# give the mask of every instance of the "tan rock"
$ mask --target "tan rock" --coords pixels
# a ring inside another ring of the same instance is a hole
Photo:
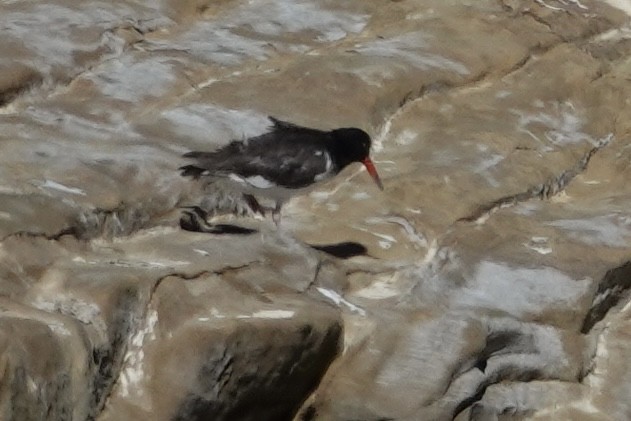
[[[342,2],[277,0],[262,2],[73,2],[58,0],[51,2],[4,2],[0,7],[0,335],[0,418],[10,420],[172,420],[349,420],[628,419],[628,328],[630,225],[629,204],[629,19],[619,2],[554,0],[453,2],[438,1]],[[279,229],[268,220],[222,216],[221,221],[256,230],[246,236],[193,233],[178,228],[184,206],[212,207],[224,197],[228,209],[243,203],[177,174],[188,150],[211,150],[232,140],[258,135],[268,127],[268,114],[319,129],[359,126],[373,136],[373,157],[387,189],[379,192],[359,166],[350,166],[338,177],[286,205]],[[340,260],[314,248],[330,245],[363,255]]]

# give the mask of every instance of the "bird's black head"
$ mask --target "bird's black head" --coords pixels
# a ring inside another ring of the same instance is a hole
[[[363,160],[369,156],[371,144],[371,137],[364,131],[357,128],[342,128],[331,131],[331,133],[335,141],[335,146],[340,152],[347,164],[354,162],[363,162]]]
[[[362,162],[371,176],[380,189],[383,190],[383,186],[372,161],[369,156],[371,144],[371,137],[364,131],[357,128],[342,128],[331,131],[331,134],[334,140],[334,147],[338,152],[339,166],[342,168],[354,162]]]

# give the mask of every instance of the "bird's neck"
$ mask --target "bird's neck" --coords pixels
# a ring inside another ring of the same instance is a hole
[[[331,158],[338,173],[339,172],[354,161],[350,156],[349,152],[342,141],[333,137],[328,142],[327,146],[331,154]]]

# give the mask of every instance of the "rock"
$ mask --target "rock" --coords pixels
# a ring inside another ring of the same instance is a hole
[[[337,352],[341,329],[336,312],[322,305],[307,306],[301,300],[271,299],[264,304],[255,298],[244,301],[244,294],[215,275],[182,282],[182,278],[166,278],[154,297],[157,306],[148,309],[147,321],[133,337],[124,362],[118,384],[101,419],[130,419],[147,416],[157,419],[203,420],[208,419],[288,419],[315,386]],[[242,314],[240,308],[257,309],[252,313]]]
[[[69,360],[69,356],[79,357],[81,350],[63,346],[60,340],[48,325],[39,322],[29,309],[15,312],[13,316],[7,314],[9,306],[3,306],[3,316],[1,320],[1,327],[2,366],[4,391],[0,403],[2,417],[6,419],[56,419],[85,418],[86,414],[85,407],[80,400],[76,401],[72,400],[73,392],[79,392],[80,388],[74,389],[70,374],[80,366],[82,362]],[[56,326],[62,331],[66,328],[60,323]],[[86,378],[74,379],[85,383]],[[66,334],[70,335],[72,331],[66,330]]]
[[[6,2],[0,5],[0,123],[0,347],[0,418],[10,420],[158,420],[525,419],[629,419],[628,343],[630,222],[629,199],[629,9],[620,1],[484,1],[465,3],[436,1],[348,2],[303,1],[237,2],[84,2],[81,6],[58,0],[51,2]],[[286,205],[281,226],[250,216],[240,199],[179,176],[183,152],[210,149],[266,131],[269,115],[322,129],[359,126],[373,136],[373,157],[387,189],[380,193],[358,166],[349,167],[335,179]],[[214,226],[193,217],[195,207],[246,216],[218,215]]]

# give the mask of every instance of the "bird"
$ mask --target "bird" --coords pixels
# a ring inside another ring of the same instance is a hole
[[[181,175],[210,182],[222,182],[243,195],[252,210],[265,216],[265,210],[259,203],[258,198],[272,200],[275,204],[272,213],[273,221],[278,225],[280,221],[281,207],[292,197],[305,193],[315,186],[332,178],[349,165],[357,162],[363,164],[380,190],[384,188],[373,162],[370,157],[371,138],[364,130],[353,127],[340,128],[328,131],[305,127],[269,116],[271,127],[263,134],[243,140],[233,140],[222,148],[211,152],[193,151],[184,154],[183,157],[193,161],[191,164],[180,167]]]

